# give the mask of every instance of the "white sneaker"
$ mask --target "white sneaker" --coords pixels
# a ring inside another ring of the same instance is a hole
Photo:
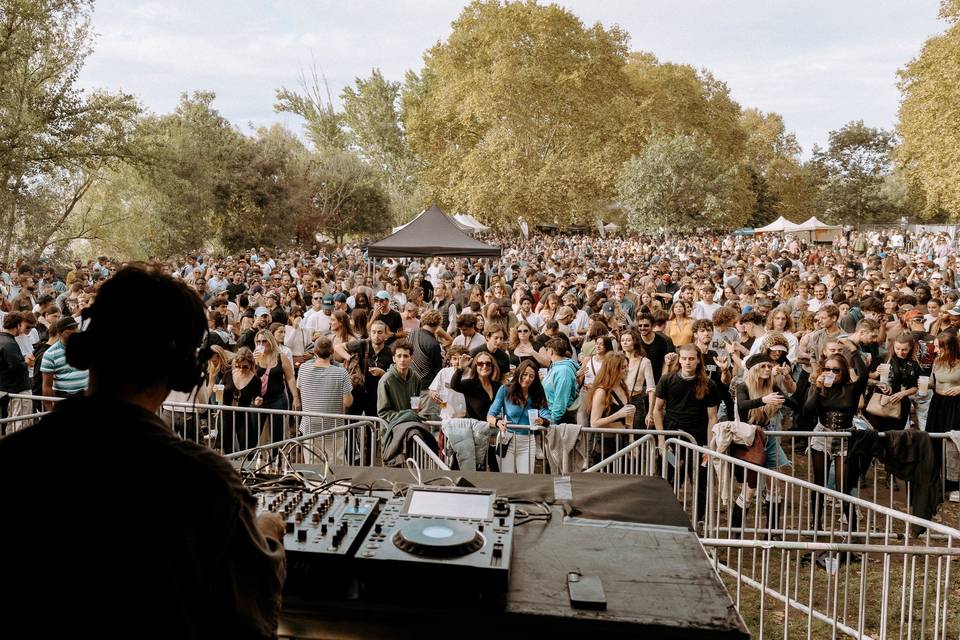
[[[949,494],[949,498],[948,498],[950,502],[960,502],[960,491],[953,491]]]

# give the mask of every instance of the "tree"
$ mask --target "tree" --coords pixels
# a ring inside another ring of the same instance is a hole
[[[0,210],[0,259],[7,260],[15,254],[32,259],[84,236],[85,226],[71,223],[82,210],[80,203],[104,170],[117,160],[134,154],[127,141],[139,108],[132,96],[96,92],[86,95],[74,85],[90,49],[93,38],[90,23],[93,3],[89,0],[1,0],[0,5],[0,115]]]
[[[624,93],[622,71],[627,49],[627,35],[617,28],[585,27],[575,15],[555,5],[542,6],[532,2],[475,1],[466,7],[454,22],[450,38],[427,51],[422,71],[408,74],[403,93],[403,123],[422,168],[420,176],[437,201],[449,208],[464,210],[489,223],[506,227],[521,216],[530,221],[592,222],[598,210],[612,199],[617,168],[627,156],[620,141],[619,105]]]
[[[368,164],[384,176],[389,191],[408,191],[414,171],[413,159],[400,118],[399,106],[401,83],[387,81],[378,69],[374,69],[368,79],[355,78],[354,87],[345,87],[341,95],[343,106],[343,121],[349,132],[352,146]]]
[[[736,171],[717,158],[711,143],[686,134],[667,135],[655,134],[648,142],[640,154],[624,163],[617,185],[620,202],[628,208],[628,221],[631,228],[642,229],[660,226],[675,228],[721,227],[741,227],[745,219],[731,217],[732,207],[731,202],[735,189]]]
[[[234,164],[228,168],[229,172],[213,187],[216,200],[214,219],[215,233],[221,246],[228,252],[235,252],[253,246],[271,246],[284,245],[294,239],[298,222],[298,212],[303,210],[307,197],[307,182],[305,174],[308,160],[307,150],[293,133],[278,125],[257,130],[255,138],[242,138]]]
[[[714,157],[732,170],[733,184],[728,204],[730,219],[746,220],[755,209],[758,196],[763,198],[765,194],[756,192],[757,185],[747,160],[747,133],[741,123],[741,108],[731,97],[727,86],[706,70],[698,70],[689,65],[662,63],[651,53],[636,52],[629,55],[624,71],[628,95],[621,118],[623,139],[631,156],[640,153],[647,141],[656,135],[693,135],[700,141],[708,141]]]
[[[892,171],[891,153],[894,147],[894,137],[890,132],[865,126],[863,121],[854,121],[829,134],[829,144],[825,150],[814,146],[811,169],[819,175],[821,185],[818,198],[818,208],[829,220],[858,225],[869,223],[894,221],[899,218],[900,212],[883,194],[882,188],[886,178]]]
[[[756,109],[745,109],[739,122],[746,133],[746,162],[757,198],[749,222],[755,226],[765,225],[781,215],[802,221],[815,213],[813,209],[816,192],[808,184],[800,160],[801,148],[793,134],[787,132],[782,117],[775,113],[764,113]]]
[[[309,79],[301,69],[301,94],[282,86],[276,93],[275,111],[293,113],[305,119],[306,136],[318,151],[346,149],[348,142],[348,136],[343,127],[343,116],[334,109],[328,81],[313,65]]]
[[[898,131],[902,141],[897,153],[897,159],[907,178],[918,185],[925,196],[926,206],[920,213],[926,217],[935,216],[940,209],[945,209],[954,221],[960,219],[960,111],[956,108],[960,101],[960,0],[943,0],[939,16],[951,24],[944,34],[929,39],[918,56],[899,72],[899,87],[902,94]]]
[[[345,235],[354,234],[375,235],[390,228],[389,203],[387,196],[380,186],[374,171],[352,153],[331,151],[323,154],[317,153],[312,155],[305,172],[306,192],[303,207],[298,216],[298,238],[302,241],[322,231],[339,242]]]

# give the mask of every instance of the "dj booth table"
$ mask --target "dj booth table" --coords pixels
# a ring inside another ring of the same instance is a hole
[[[418,584],[398,575],[396,590],[408,596],[402,604],[316,597],[302,598],[286,595],[279,628],[281,638],[501,638],[525,635],[540,637],[593,637],[710,638],[746,638],[750,637],[723,586],[711,566],[670,486],[663,479],[603,474],[576,474],[568,477],[449,471],[422,471],[423,482],[442,476],[464,479],[478,488],[495,489],[498,496],[551,503],[552,520],[526,522],[515,529],[509,587],[503,608],[478,610],[451,604],[449,594],[458,592],[458,584]],[[566,576],[571,571],[601,578],[607,602],[606,611],[571,608]],[[336,477],[360,485],[388,488],[388,482],[409,484],[412,476],[406,469],[339,467],[334,470]],[[419,594],[411,605],[409,593]]]

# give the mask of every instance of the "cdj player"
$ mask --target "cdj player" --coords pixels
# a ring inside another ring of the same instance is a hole
[[[399,595],[414,595],[397,583],[398,576],[415,584],[435,584],[439,581],[449,580],[460,598],[472,591],[484,599],[495,598],[505,592],[508,586],[514,522],[514,507],[504,498],[498,498],[492,490],[456,488],[411,487],[406,497],[387,500],[373,528],[368,532],[357,552],[363,594],[386,595],[395,598]]]
[[[404,584],[425,584],[447,579],[457,587],[450,594],[463,599],[471,594],[484,601],[495,602],[508,588],[514,526],[514,506],[491,490],[421,486],[409,488],[406,497],[386,499],[370,496],[339,495],[291,490],[258,494],[258,512],[277,512],[287,524],[284,545],[287,555],[288,577],[285,592],[293,594],[356,594],[359,586],[359,596],[394,600],[415,596],[417,591],[404,588]]]

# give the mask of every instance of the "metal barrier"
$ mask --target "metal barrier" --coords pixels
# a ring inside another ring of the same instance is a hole
[[[960,616],[949,600],[957,597],[956,559],[960,554],[960,530],[926,520],[671,437],[666,444],[667,457],[675,462],[662,465],[662,476],[672,479],[679,498],[691,510],[695,504],[701,541],[716,569],[726,578],[737,607],[762,639],[770,632],[783,637],[836,637],[837,633],[859,638],[956,637],[960,634]],[[758,597],[745,597],[744,588],[753,589]]]
[[[791,465],[780,470],[785,473],[804,480],[832,488],[836,487],[837,472],[843,474],[850,432],[766,431],[767,435],[779,438]],[[862,473],[854,494],[873,503],[895,509],[905,513],[910,513],[912,490],[910,483],[893,478],[877,460]],[[929,433],[941,461],[947,460],[953,445],[947,433]],[[808,444],[813,437],[825,444],[836,439],[837,449],[833,467],[829,464],[831,456],[811,449]],[[941,463],[939,481],[946,500],[953,489],[946,476],[947,468]],[[954,519],[944,523],[960,529],[960,507]],[[826,470],[826,478],[817,478],[818,472],[822,469]],[[940,518],[947,514],[941,513]]]

